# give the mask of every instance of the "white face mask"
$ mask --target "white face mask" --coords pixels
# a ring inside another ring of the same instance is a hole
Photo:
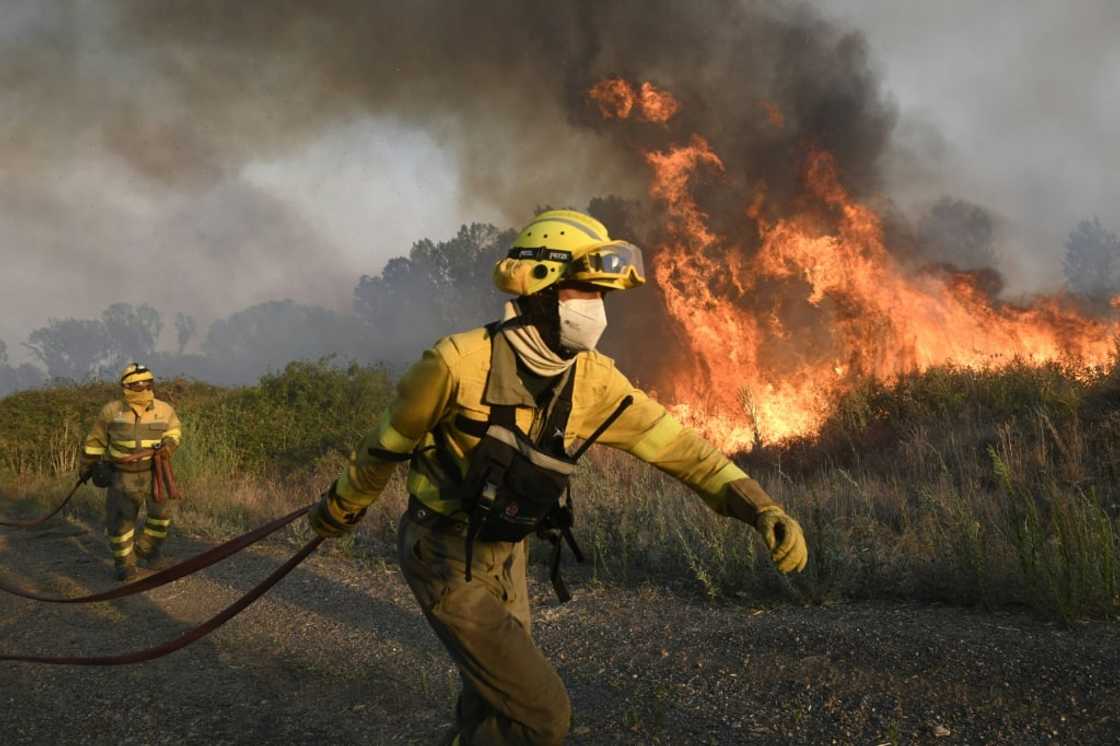
[[[589,351],[594,349],[607,326],[607,318],[602,297],[591,299],[576,299],[560,300],[559,305],[560,331],[560,342],[565,348],[575,351]]]

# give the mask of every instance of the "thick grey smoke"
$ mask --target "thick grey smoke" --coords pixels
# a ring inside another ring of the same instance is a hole
[[[0,234],[8,297],[15,300],[0,335],[12,337],[49,315],[94,314],[110,301],[142,302],[198,313],[205,320],[262,299],[290,296],[344,310],[355,276],[354,246],[339,246],[338,232],[307,224],[308,212],[263,188],[271,164],[296,159],[364,122],[428,133],[427,151],[452,153],[451,166],[426,172],[418,162],[414,191],[432,204],[403,206],[400,174],[364,173],[377,186],[363,207],[384,217],[367,238],[371,274],[384,259],[408,248],[393,231],[394,217],[412,208],[426,223],[444,221],[449,210],[516,224],[541,203],[582,204],[596,194],[642,195],[648,174],[634,147],[644,133],[623,128],[605,134],[584,92],[604,75],[653,80],[680,96],[686,112],[671,124],[683,135],[702,130],[728,159],[735,179],[766,172],[772,188],[781,188],[792,151],[810,139],[837,152],[853,183],[872,187],[894,115],[882,102],[861,38],[832,28],[809,9],[782,3],[580,2],[565,4],[500,0],[485,3],[329,1],[41,2],[8,2],[0,51],[4,75]],[[316,183],[299,185],[305,203],[332,198],[332,172],[319,161]],[[360,140],[333,155],[339,169],[369,156]],[[49,309],[37,308],[31,294],[46,286],[63,299]],[[768,127],[763,107],[771,102],[783,110],[787,127]],[[438,186],[451,175],[459,180],[452,191]]]
[[[898,115],[863,36],[802,3],[735,0],[688,3],[671,0],[555,3],[332,0],[171,0],[7,1],[0,37],[0,246],[2,306],[0,333],[10,348],[49,316],[94,315],[111,302],[150,303],[169,313],[184,309],[206,322],[256,302],[287,297],[345,312],[356,280],[422,236],[448,237],[461,218],[516,224],[542,203],[583,205],[595,195],[643,196],[649,174],[637,151],[703,133],[724,159],[733,189],[712,190],[704,202],[721,230],[736,231],[745,219],[739,197],[760,177],[777,203],[798,193],[798,159],[811,144],[834,152],[848,186],[860,196],[905,189],[906,181],[937,172],[938,187],[955,194],[949,177],[927,163],[929,137],[915,144],[911,119],[904,152],[890,146]],[[683,112],[666,125],[605,126],[584,94],[595,81],[614,75],[653,82],[680,98]],[[964,194],[981,205],[988,194]],[[781,127],[767,114],[781,112]]]
[[[1082,219],[1096,215],[1113,231],[1120,229],[1120,148],[1116,147],[1116,123],[1120,118],[1120,4],[1110,0],[1079,0],[1072,4],[1039,0],[942,0],[935,2],[864,0],[829,0],[828,12],[859,27],[884,65],[884,78],[902,113],[883,172],[891,195],[919,215],[946,194],[982,205],[994,214],[1001,267],[1012,289],[1055,288],[1062,283],[1061,261],[1067,236]]]

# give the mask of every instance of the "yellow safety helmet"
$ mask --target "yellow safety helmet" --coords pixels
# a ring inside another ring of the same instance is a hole
[[[124,368],[121,374],[120,381],[121,385],[125,386],[129,384],[154,380],[154,375],[147,367],[139,363],[133,362]]]
[[[562,281],[584,282],[608,289],[625,290],[645,284],[645,275],[641,249],[627,242],[610,239],[605,225],[589,215],[574,210],[549,210],[539,214],[519,233],[507,257],[497,263],[494,270],[494,282],[500,290],[517,295],[531,295]]]

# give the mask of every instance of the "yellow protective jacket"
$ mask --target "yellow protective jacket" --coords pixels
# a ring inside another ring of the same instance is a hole
[[[459,416],[484,424],[489,418],[491,405],[516,405],[517,427],[534,439],[546,418],[517,374],[516,354],[500,333],[494,339],[486,327],[442,338],[399,381],[396,398],[382,416],[379,425],[350,456],[350,465],[336,485],[338,508],[352,513],[372,503],[381,493],[398,461],[376,455],[379,450],[403,456],[419,449],[406,481],[409,492],[436,512],[465,521],[467,517],[453,489],[434,450],[424,450],[440,441],[464,477],[479,438],[458,428]],[[632,385],[608,357],[593,351],[579,354],[573,368],[575,377],[571,412],[563,438],[569,453],[607,419],[626,395],[633,396],[634,402],[597,441],[630,453],[687,484],[715,511],[728,516],[736,513],[728,502],[738,499],[724,487],[747,475],[693,430],[683,427],[663,406]]]
[[[122,400],[110,401],[101,410],[83,446],[83,460],[92,461],[106,456],[121,469],[127,471],[150,471],[150,449],[168,438],[178,447],[182,437],[181,423],[173,408],[166,402],[156,399],[144,407],[134,408]],[[139,453],[141,458],[131,463],[122,463],[122,460]]]

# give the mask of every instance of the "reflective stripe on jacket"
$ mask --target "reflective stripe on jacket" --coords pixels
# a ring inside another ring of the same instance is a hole
[[[151,449],[165,438],[170,438],[178,445],[182,437],[180,421],[173,408],[167,403],[157,399],[138,411],[121,400],[110,402],[103,407],[84,443],[83,451],[86,456],[97,457],[108,456],[110,460],[117,462],[136,453]],[[146,453],[140,458],[139,463],[147,463],[152,454]]]
[[[399,381],[396,398],[382,416],[378,427],[351,453],[349,467],[340,479],[336,491],[346,509],[359,509],[372,503],[382,492],[397,462],[389,454],[407,454],[419,447],[422,451],[411,465],[407,482],[408,491],[434,510],[447,516],[461,512],[460,500],[449,494],[455,479],[446,475],[451,464],[428,447],[439,445],[451,456],[461,478],[479,438],[460,428],[460,417],[484,424],[489,418],[491,404],[515,404],[518,428],[535,438],[546,417],[518,376],[515,353],[501,334],[492,339],[486,327],[440,339]],[[569,452],[606,420],[625,396],[632,395],[635,401],[597,441],[628,452],[687,484],[715,511],[728,515],[724,486],[747,475],[692,429],[683,427],[662,405],[632,385],[608,357],[596,352],[580,353],[574,366],[575,381],[571,414],[563,437]]]

